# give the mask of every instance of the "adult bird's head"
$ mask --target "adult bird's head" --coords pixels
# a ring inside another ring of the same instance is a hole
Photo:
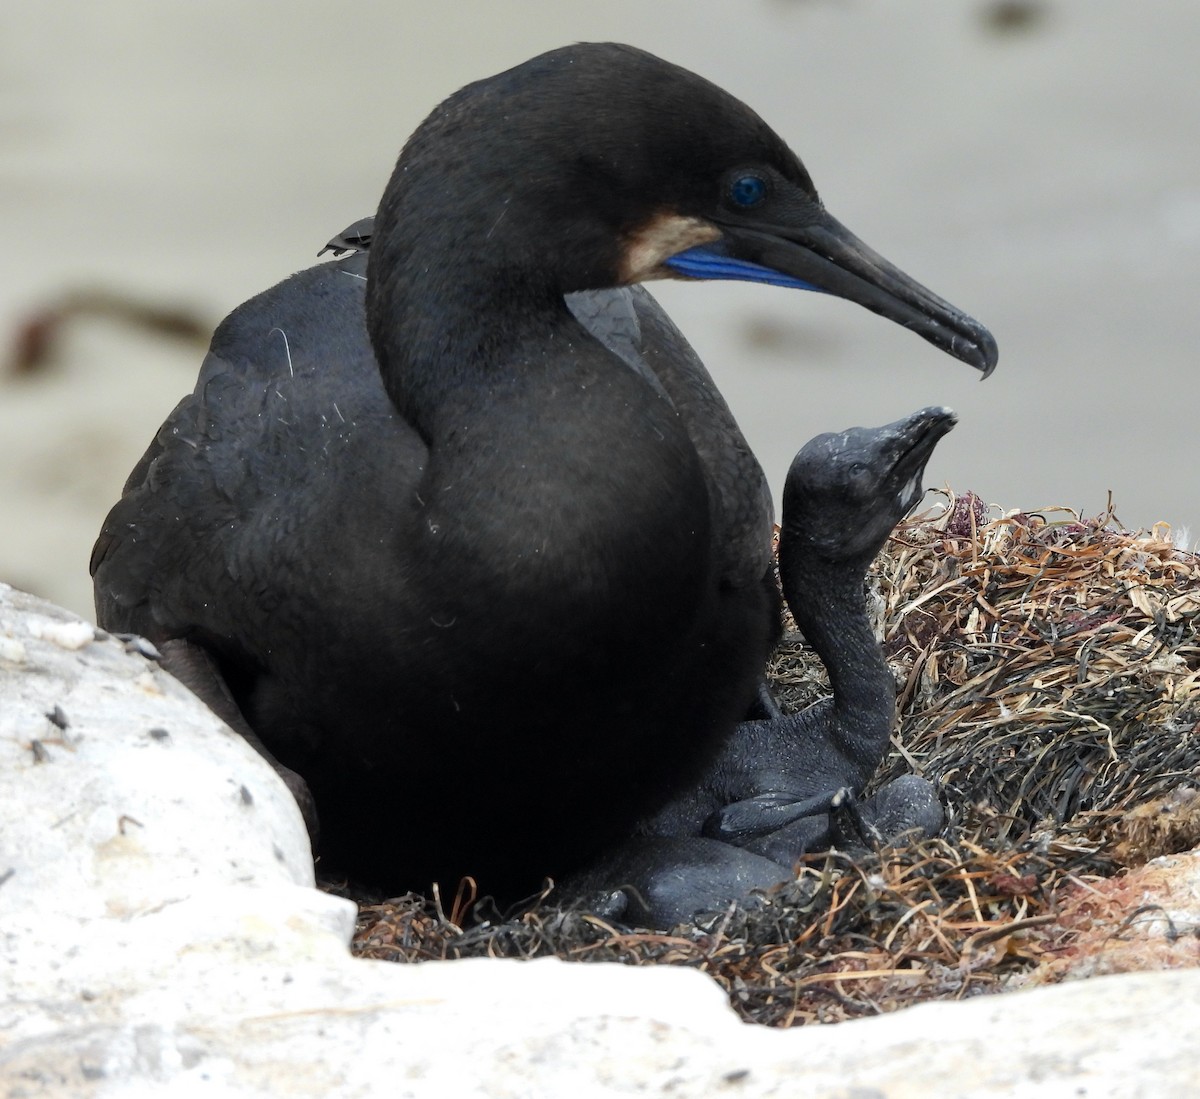
[[[664,278],[749,280],[825,292],[850,300],[903,325],[987,375],[997,363],[996,342],[982,325],[926,289],[864,244],[826,211],[805,168],[780,137],[746,105],[702,77],[626,45],[585,43],[553,51],[461,90],[436,109],[405,147],[380,210],[377,235],[408,219],[434,219],[427,232],[443,246],[453,237],[508,288],[536,285],[562,293]]]

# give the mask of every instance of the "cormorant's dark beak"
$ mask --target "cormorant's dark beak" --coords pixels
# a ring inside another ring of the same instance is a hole
[[[880,467],[904,468],[903,475],[908,476],[914,473],[919,479],[939,440],[957,425],[957,416],[952,409],[944,407],[928,407],[878,429],[874,433],[875,445],[878,449]]]
[[[927,407],[901,420],[875,430],[869,444],[873,452],[868,463],[869,467],[890,470],[889,475],[897,486],[897,497],[901,514],[907,514],[923,497],[922,477],[937,443],[957,425],[957,416],[951,409],[943,407]]]
[[[682,251],[664,261],[675,273],[690,278],[750,280],[825,292],[847,299],[912,330],[936,346],[981,371],[986,378],[997,364],[998,345],[986,327],[925,288],[866,245],[822,208],[817,208],[803,226],[721,224],[721,239]]]

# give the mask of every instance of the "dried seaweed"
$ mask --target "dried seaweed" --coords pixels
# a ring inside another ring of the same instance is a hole
[[[941,784],[969,826],[989,817],[1001,838],[1019,840],[1040,829],[1072,844],[1104,848],[1107,831],[1126,811],[1200,776],[1200,558],[1176,547],[1164,526],[1136,534],[1115,528],[1111,513],[1085,520],[1064,509],[1007,515],[979,528],[977,498],[953,499],[938,519],[925,514],[898,527],[875,574],[883,604],[885,650],[902,681],[900,718],[905,751],[894,753],[880,780],[914,767]]]
[[[797,881],[754,907],[734,906],[664,934],[628,931],[590,914],[563,912],[539,903],[509,920],[470,906],[461,894],[446,914],[439,901],[412,896],[362,908],[354,949],[365,956],[410,962],[481,955],[691,966],[717,979],[745,1019],[775,1025],[841,1020],[936,998],[960,998],[994,990],[1031,971],[1064,935],[1055,922],[1103,877],[1162,853],[1187,849],[1200,839],[1196,786],[1200,786],[1200,559],[1176,546],[1164,526],[1145,532],[1123,531],[1111,513],[1087,520],[1064,508],[992,518],[977,496],[946,494],[945,506],[902,522],[871,571],[867,590],[899,689],[899,734],[878,781],[915,769],[940,784],[953,813],[945,837],[900,849],[886,849],[855,861],[831,852],[799,867]],[[805,705],[827,688],[823,668],[793,630],[770,669],[784,708]]]
[[[665,934],[621,929],[593,915],[538,907],[510,920],[483,920],[463,927],[433,903],[414,895],[361,909],[355,951],[375,959],[409,962],[478,956],[516,958],[554,956],[573,961],[684,965],[708,973],[727,990],[736,1009],[747,1020],[782,1026],[875,1014],[926,999],[966,997],[995,989],[1003,977],[1036,959],[1036,946],[1022,937],[1047,921],[1047,863],[1036,855],[996,857],[980,846],[936,840],[854,862],[832,853],[801,869],[796,883],[752,909],[735,906]]]

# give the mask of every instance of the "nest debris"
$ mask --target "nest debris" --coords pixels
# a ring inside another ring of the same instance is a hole
[[[924,1000],[968,997],[1021,982],[1059,980],[1101,907],[1112,913],[1123,874],[1159,855],[1189,850],[1200,842],[1200,560],[1176,545],[1164,525],[1136,533],[1121,528],[1111,511],[1090,520],[1063,508],[989,516],[979,497],[946,493],[945,505],[900,523],[871,571],[867,588],[887,657],[898,679],[900,734],[877,782],[914,770],[939,784],[952,817],[944,836],[856,859],[829,852],[806,860],[793,883],[753,907],[734,906],[663,934],[624,930],[588,913],[564,912],[539,902],[511,919],[470,903],[474,894],[461,891],[447,913],[438,898],[406,897],[362,908],[353,949],[363,956],[407,962],[479,956],[687,965],[719,981],[743,1019],[778,1026],[834,1021],[888,1011]],[[774,658],[771,674],[784,709],[800,708],[828,689],[822,665],[793,630]]]
[[[921,516],[898,527],[876,574],[883,606],[885,651],[903,678],[900,694],[904,752],[897,751],[880,774],[880,782],[903,772],[907,762],[945,788],[949,802],[974,819],[989,817],[1001,840],[1021,842],[1033,831],[1101,855],[1128,811],[1196,777],[1200,753],[1200,558],[1177,548],[1165,527],[1135,534],[1114,528],[1111,511],[1091,521],[1060,508],[1037,514],[1013,513],[984,526],[979,499],[968,496],[954,500],[937,522]]]

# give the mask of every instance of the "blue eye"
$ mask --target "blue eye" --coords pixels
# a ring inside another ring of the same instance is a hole
[[[745,175],[734,180],[729,187],[729,196],[734,205],[744,208],[748,208],[758,205],[766,197],[767,187],[766,182],[760,177],[756,175]]]

